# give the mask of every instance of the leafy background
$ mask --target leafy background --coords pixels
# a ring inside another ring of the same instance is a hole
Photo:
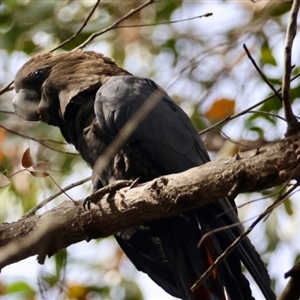
[[[290,3],[283,1],[200,1],[183,1],[162,0],[147,7],[122,23],[122,25],[153,24],[149,26],[127,27],[112,30],[100,36],[84,49],[98,51],[111,56],[121,65],[136,75],[151,78],[164,87],[176,102],[180,104],[189,115],[199,131],[235,113],[240,112],[270,95],[271,91],[254,69],[243,48],[245,43],[253,57],[275,87],[280,88],[283,65],[283,47]],[[45,265],[41,266],[32,258],[5,268],[0,279],[0,299],[172,299],[145,276],[137,272],[116,245],[113,238],[74,245],[47,260]],[[42,200],[71,183],[89,176],[91,172],[72,146],[65,144],[58,130],[41,123],[33,123],[22,121],[12,114],[12,99],[15,93],[11,91],[0,95],[0,204],[0,222],[10,222],[16,220]],[[34,54],[50,50],[79,30],[96,1],[79,0],[60,1],[0,0],[0,88],[5,86],[13,79],[18,68]],[[279,118],[283,113],[279,100],[274,97],[253,110],[202,135],[213,158],[235,154],[240,149],[283,138],[286,127],[285,122]],[[300,251],[298,234],[299,222],[297,215],[299,204],[296,193],[280,207],[251,234],[251,238],[267,265],[272,278],[275,292],[279,294],[285,283],[282,275],[292,266]],[[94,32],[102,30],[142,3],[142,1],[102,1],[87,25],[76,39],[55,52],[69,51],[83,42]],[[248,203],[240,209],[241,219],[247,221],[256,216],[276,198],[279,187],[260,193],[239,195],[237,199],[238,205]],[[42,162],[43,170],[52,176],[39,178],[34,176],[21,165],[22,155],[29,147],[35,164]],[[66,193],[74,200],[83,198],[92,190],[89,182]],[[294,112],[299,115],[299,103],[300,87],[299,80],[294,80],[291,93]],[[293,52],[294,75],[299,73],[300,40],[297,36]],[[69,198],[63,194],[38,212],[40,213]],[[212,12],[212,16],[188,20],[184,19],[203,15]],[[261,294],[253,287],[258,299]]]

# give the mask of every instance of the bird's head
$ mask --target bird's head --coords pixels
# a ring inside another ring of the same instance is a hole
[[[42,87],[50,72],[51,72],[52,64],[49,63],[49,59],[51,58],[51,54],[42,54],[36,56],[27,62],[17,73],[15,77],[14,84],[16,94],[13,100],[13,105],[16,115],[23,119],[30,121],[40,121],[40,115],[37,109],[40,103],[42,96]]]
[[[89,51],[86,52],[78,51],[54,55],[50,53],[38,54],[23,65],[17,73],[15,79],[15,86],[16,96],[14,97],[13,104],[16,115],[23,119],[30,121],[42,121],[51,125],[59,126],[63,120],[68,104],[75,100],[76,96],[81,93],[91,90],[96,90],[112,76],[131,74],[120,67],[111,59],[102,54]]]

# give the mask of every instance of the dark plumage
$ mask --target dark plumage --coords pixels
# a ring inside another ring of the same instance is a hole
[[[150,96],[159,91],[161,100],[139,125],[103,173],[99,175],[95,169],[94,189],[108,184],[110,178],[121,179],[135,179],[139,176],[141,181],[147,181],[161,175],[180,172],[207,162],[209,158],[203,143],[188,117],[157,84],[149,79],[135,77],[101,54],[77,51],[58,55],[44,54],[34,57],[19,70],[15,79],[15,87],[17,94],[14,100],[15,111],[21,118],[34,121],[39,119],[51,125],[58,126],[66,140],[74,145],[88,164],[93,168],[97,160],[123,126]],[[248,282],[240,270],[242,261],[257,283],[267,300],[276,299],[270,288],[270,279],[259,256],[247,237],[226,260],[194,294],[190,288],[217,256],[223,252],[244,229],[239,225],[209,236],[199,249],[197,245],[203,234],[217,228],[240,222],[229,199],[220,199],[219,201],[174,217],[150,223],[118,233],[115,238],[126,254],[138,269],[146,273],[159,285],[173,296],[184,299],[226,299],[226,293],[231,300],[253,300]]]

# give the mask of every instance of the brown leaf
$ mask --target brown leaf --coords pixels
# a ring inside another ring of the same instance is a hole
[[[41,178],[49,176],[50,175],[46,172],[34,171],[29,171],[34,177]]]
[[[27,148],[23,154],[22,158],[21,163],[24,168],[29,168],[33,166],[33,162],[30,150],[30,148]]]
[[[6,130],[5,130],[2,128],[0,128],[0,143],[4,141],[6,136]]]
[[[205,115],[208,120],[215,122],[223,119],[233,114],[235,109],[235,102],[236,101],[223,98],[216,101],[215,101],[208,111],[207,111]]]
[[[2,188],[6,186],[11,183],[10,179],[6,176],[1,173],[0,174],[0,188]]]
[[[35,166],[35,168],[40,169],[45,169],[49,168],[50,164],[50,163],[45,161],[42,161],[38,162]]]

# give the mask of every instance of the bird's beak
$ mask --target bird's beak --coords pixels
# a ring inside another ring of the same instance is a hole
[[[12,103],[13,105],[15,114],[21,118],[25,120],[32,121],[39,121],[40,119],[39,112],[38,114],[37,108],[39,104],[40,100],[37,93],[33,91],[25,89],[21,89],[15,96]]]

